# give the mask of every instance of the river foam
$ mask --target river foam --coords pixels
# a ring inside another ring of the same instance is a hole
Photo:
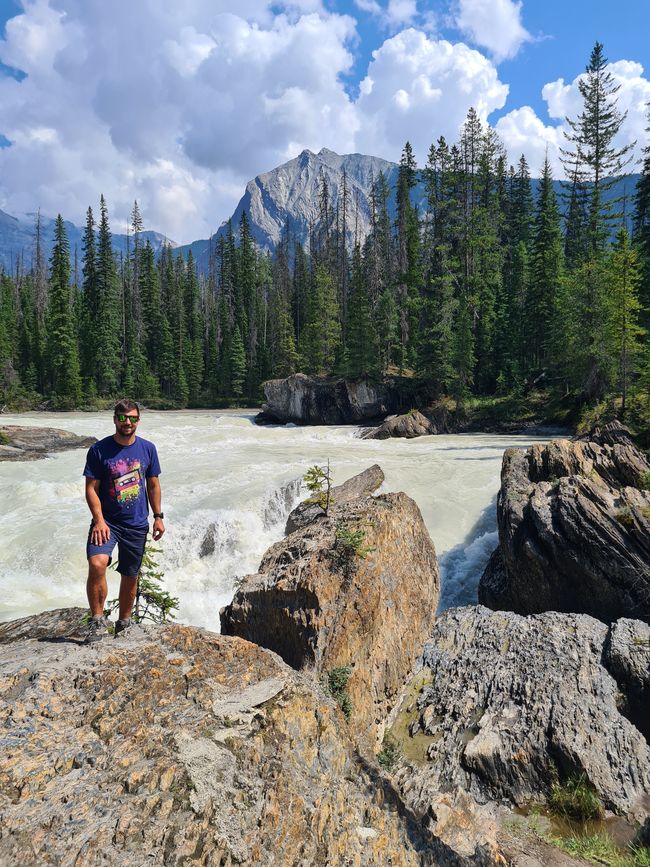
[[[220,607],[229,601],[239,577],[255,571],[266,548],[281,538],[287,514],[299,499],[297,481],[309,466],[330,460],[335,485],[377,462],[387,476],[381,491],[405,491],[417,501],[440,557],[442,581],[441,608],[475,601],[478,579],[496,542],[495,503],[503,451],[508,445],[527,446],[537,438],[475,434],[381,441],[361,440],[355,427],[257,427],[250,412],[167,412],[144,412],[139,434],[157,444],[163,472],[161,478],[167,532],[160,545],[165,587],[180,599],[179,621],[218,630]],[[90,518],[83,497],[83,450],[59,453],[38,462],[0,463],[0,621],[56,607],[85,604],[85,540]],[[112,433],[111,414],[41,413],[2,417],[3,423],[59,427],[79,434],[101,436]],[[118,575],[109,575],[109,599],[117,595]]]

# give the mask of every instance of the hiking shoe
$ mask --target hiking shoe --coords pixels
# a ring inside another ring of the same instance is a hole
[[[114,637],[117,638],[121,634],[125,633],[131,628],[132,624],[132,618],[126,619],[118,619],[115,624],[114,633]]]
[[[92,644],[100,641],[109,634],[107,617],[102,616],[97,618],[91,618],[89,622],[87,632],[84,640],[84,644]]]

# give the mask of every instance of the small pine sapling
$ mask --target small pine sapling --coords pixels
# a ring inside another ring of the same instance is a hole
[[[138,623],[148,620],[159,625],[175,618],[175,612],[179,605],[179,599],[173,596],[161,587],[162,580],[164,574],[161,570],[156,558],[161,553],[161,549],[153,546],[148,538],[140,571],[132,619]],[[115,599],[108,602],[105,612],[108,616],[119,608],[119,599]]]
[[[303,478],[308,490],[313,494],[307,502],[320,506],[326,516],[329,516],[329,508],[334,502],[331,496],[331,476],[329,460],[328,459],[326,467],[315,465],[309,468]]]

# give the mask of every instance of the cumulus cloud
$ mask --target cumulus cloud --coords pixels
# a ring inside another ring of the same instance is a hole
[[[562,177],[563,171],[560,159],[560,147],[566,146],[564,134],[568,129],[565,118],[576,119],[582,110],[583,104],[578,85],[584,74],[567,83],[561,78],[544,86],[542,92],[551,119],[561,121],[555,124],[546,123],[528,106],[514,110],[499,119],[496,128],[508,150],[511,160],[515,161],[524,153],[534,173],[538,172],[543,162],[546,148],[556,177]],[[642,65],[626,59],[609,64],[608,70],[619,89],[616,97],[618,110],[627,114],[614,144],[619,148],[637,141],[633,151],[633,161],[627,170],[635,171],[646,136],[645,131],[647,124],[647,106],[650,101],[650,81],[645,77]]]
[[[354,0],[355,6],[362,11],[370,13],[376,17],[381,24],[389,30],[394,30],[412,24],[419,16],[416,0],[389,0],[384,6],[376,0]]]
[[[146,224],[181,242],[208,236],[232,211],[247,182],[255,174],[273,168],[306,147],[316,151],[324,146],[343,153],[359,150],[397,159],[408,137],[422,162],[430,143],[441,133],[454,140],[470,104],[484,117],[504,103],[507,92],[490,60],[465,45],[436,41],[413,29],[397,33],[375,51],[358,98],[352,99],[344,88],[359,38],[354,17],[328,12],[321,0],[240,0],[235,14],[230,0],[187,0],[182,4],[135,3],[131,0],[22,0],[22,12],[8,21],[0,48],[0,61],[27,73],[23,80],[0,75],[0,132],[13,144],[0,149],[0,207],[16,215],[41,208],[44,213],[82,222],[86,207],[105,193],[115,230],[124,230],[134,197],[138,199]],[[417,0],[357,0],[357,5],[380,14],[391,27],[402,27],[418,15]]]
[[[462,33],[475,44],[487,49],[497,62],[514,57],[525,42],[530,41],[531,37],[522,24],[521,17],[522,3],[515,0],[458,0],[455,18],[455,24]]]
[[[430,38],[420,31],[409,29],[389,39],[375,52],[366,77],[361,84],[361,91],[357,106],[361,120],[357,142],[362,151],[398,159],[405,141],[410,140],[420,164],[425,161],[430,144],[441,135],[454,142],[469,108],[473,106],[483,121],[494,110],[504,106],[509,87],[499,81],[494,65],[481,54],[461,43],[456,44]]]

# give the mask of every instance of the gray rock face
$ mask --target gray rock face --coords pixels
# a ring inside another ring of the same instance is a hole
[[[0,445],[0,461],[17,460],[33,460],[44,457],[50,452],[78,448],[87,448],[97,442],[97,438],[79,436],[68,431],[53,428],[6,425],[0,427],[0,440],[7,439],[8,443]]]
[[[650,467],[642,452],[634,446],[626,429],[615,421],[602,430],[594,431],[587,439],[554,441],[547,445],[534,445],[526,451],[509,448],[504,454],[497,508],[499,544],[480,581],[478,601],[493,608],[511,610],[524,614],[550,610],[587,613],[608,623],[623,616],[650,621],[650,492],[638,488]]]
[[[293,532],[266,552],[256,575],[246,577],[229,605],[221,610],[221,628],[223,635],[236,635],[277,652],[292,667],[309,670],[317,677],[337,668],[351,669],[346,689],[353,708],[349,723],[356,741],[366,753],[374,751],[383,734],[383,724],[413,666],[434,619],[439,593],[439,575],[435,550],[416,504],[402,492],[371,497],[360,497],[333,506],[329,514]],[[350,542],[353,533],[361,533],[357,551]]]
[[[379,465],[375,464],[364,471],[348,480],[341,485],[333,487],[331,491],[332,502],[336,505],[341,505],[359,497],[370,496],[380,487],[384,480],[384,475]],[[311,503],[309,499],[299,504],[289,515],[285,530],[286,535],[306,526],[324,515],[323,509],[319,505]]]
[[[500,799],[519,805],[548,793],[555,765],[561,777],[573,772],[584,773],[609,808],[641,818],[645,815],[644,798],[650,785],[650,747],[640,732],[621,714],[617,706],[622,686],[603,665],[603,652],[608,639],[608,627],[589,616],[551,613],[525,617],[478,606],[448,610],[437,620],[423,654],[425,684],[417,700],[417,714],[410,731],[424,743],[426,757],[420,766],[404,763],[395,776],[406,803],[419,814],[426,812],[441,791],[465,789],[480,803]]]
[[[266,401],[262,408],[263,421],[285,423],[324,425],[352,424],[383,416],[400,408],[400,395],[397,388],[388,383],[372,383],[368,381],[351,382],[310,377],[304,374],[297,373],[285,379],[268,381],[263,385]]]
[[[30,867],[46,865],[106,865],[142,867],[146,864],[269,867],[281,863],[303,865],[352,863],[361,867],[382,864],[409,867],[440,864],[463,867],[469,864],[416,824],[375,770],[358,758],[335,703],[309,679],[289,669],[277,656],[245,641],[178,625],[139,629],[135,635],[87,646],[78,644],[78,613],[53,612],[2,628],[8,642],[0,645],[0,864]]]
[[[622,618],[613,624],[605,650],[605,664],[620,686],[623,699],[621,707],[622,712],[633,722],[650,743],[650,627],[644,622]]]
[[[410,411],[409,413],[389,418],[378,428],[367,432],[363,435],[363,439],[388,439],[393,437],[412,438],[439,433],[436,426],[419,411]]]

